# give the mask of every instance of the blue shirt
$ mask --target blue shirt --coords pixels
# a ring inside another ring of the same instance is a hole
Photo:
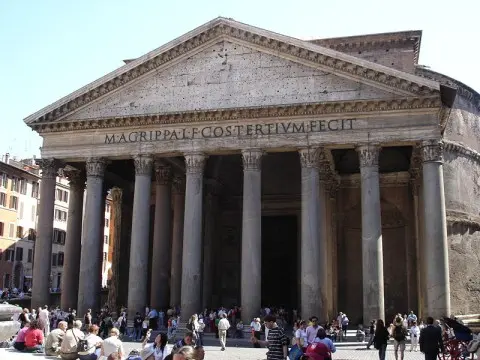
[[[331,339],[327,338],[321,339],[317,337],[316,337],[313,342],[316,343],[322,343],[326,345],[332,353],[334,353],[336,352],[336,348],[334,345],[334,344]]]

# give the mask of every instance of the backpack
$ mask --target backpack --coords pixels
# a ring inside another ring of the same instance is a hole
[[[393,334],[393,338],[397,341],[402,341],[406,340],[406,332],[403,326],[395,326],[394,329]]]
[[[88,341],[84,339],[85,340],[78,340],[77,347],[77,352],[80,352],[87,353],[90,348],[88,344]]]

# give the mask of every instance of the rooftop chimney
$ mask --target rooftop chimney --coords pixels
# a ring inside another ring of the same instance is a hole
[[[7,165],[9,163],[9,159],[10,155],[9,153],[6,153],[4,157],[4,161]]]

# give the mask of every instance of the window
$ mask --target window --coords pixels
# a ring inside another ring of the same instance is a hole
[[[66,232],[62,230],[58,229],[54,229],[53,238],[53,243],[61,244],[63,245],[65,244]]]
[[[7,201],[7,194],[5,193],[0,193],[0,206],[6,207]]]
[[[33,182],[32,184],[32,188],[31,197],[36,198],[40,197],[39,196],[39,183],[37,182]]]
[[[17,232],[16,237],[18,238],[22,238],[23,236],[23,227],[21,226],[17,226]]]
[[[28,232],[28,238],[27,236],[28,240],[30,240],[35,241],[36,239],[36,233],[35,229],[30,228]]]
[[[107,258],[107,253],[105,252],[103,252],[103,261],[106,262]]]
[[[60,189],[56,189],[55,198],[58,201],[64,202],[68,202],[68,192]]]
[[[26,179],[20,179],[19,183],[20,191],[21,194],[26,195],[27,191],[27,183],[28,183]]]
[[[105,235],[104,238],[104,243],[108,245],[109,242],[108,235]]]
[[[10,196],[10,204],[9,208],[12,209],[18,210],[18,197],[14,196]]]
[[[107,203],[106,206],[106,213],[110,213],[110,207],[111,209],[110,204]]]
[[[4,235],[4,223],[2,222],[0,222],[0,236],[3,237]]]
[[[15,260],[18,261],[23,261],[23,247],[17,247],[16,250]]]
[[[14,238],[15,232],[15,224],[11,223],[9,225],[9,236],[10,238]]]
[[[63,266],[64,264],[64,254],[63,252],[59,252],[58,254],[57,261],[57,265],[59,266]]]
[[[52,267],[56,267],[57,265],[57,255],[58,254],[54,253],[52,255]]]
[[[11,190],[15,192],[19,192],[19,179],[15,177],[12,177],[11,182]]]
[[[10,249],[7,249],[5,252],[6,256],[5,254],[5,259],[6,261],[10,261],[13,262],[14,260],[14,250]]]
[[[66,191],[64,191],[63,200],[64,202],[68,203],[68,201],[69,193]]]
[[[36,218],[36,206],[34,205],[32,205],[31,216],[31,221],[34,222],[35,222]]]
[[[57,209],[55,209],[55,220],[60,221],[66,221],[67,219],[67,212]]]
[[[33,249],[28,249],[27,257],[27,261],[28,263],[32,263],[33,261]]]
[[[20,202],[19,213],[19,217],[22,221],[24,217],[24,203],[22,202]]]
[[[109,219],[105,219],[105,227],[107,227],[108,229],[109,225]]]
[[[8,182],[8,175],[5,173],[0,173],[0,186],[4,188],[7,188]]]

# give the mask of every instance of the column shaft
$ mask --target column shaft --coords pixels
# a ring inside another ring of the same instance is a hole
[[[64,173],[70,181],[69,201],[67,231],[65,245],[65,256],[62,280],[61,309],[76,308],[78,303],[78,294],[80,266],[81,242],[84,192],[85,188],[85,175],[77,171],[64,171]]]
[[[134,158],[135,170],[135,182],[133,206],[133,213],[130,252],[129,277],[128,290],[128,316],[129,320],[134,318],[136,312],[141,312],[147,304],[147,292],[148,270],[149,256],[148,252],[149,248],[149,231],[151,184],[152,158],[148,156],[137,156]]]
[[[101,249],[98,243],[100,233],[104,219],[103,196],[103,179],[106,163],[104,159],[89,159],[86,164],[87,176],[87,188],[85,208],[82,234],[81,257],[79,277],[79,287],[77,313],[81,316],[85,314],[88,308],[97,311],[100,307],[101,278],[99,275],[101,270],[102,260],[102,256]]]
[[[363,318],[364,324],[368,324],[372,319],[385,319],[384,300],[383,263],[382,230],[381,217],[380,194],[378,162],[380,147],[373,145],[365,145],[357,148],[360,159],[361,187],[362,223],[362,255],[363,287]]]
[[[40,202],[39,204],[37,234],[35,245],[33,270],[32,299],[31,304],[32,308],[36,308],[50,304],[50,278],[52,250],[53,227],[54,213],[55,190],[57,171],[57,165],[53,159],[43,159],[40,164],[42,172],[42,178],[40,190]]]
[[[301,223],[301,277],[300,281],[301,285],[301,306],[300,313],[302,318],[308,318],[312,316],[320,316],[321,311],[324,306],[326,287],[320,288],[326,284],[321,284],[320,268],[326,264],[321,262],[320,233],[320,193],[319,170],[319,149],[309,148],[299,150],[301,165],[301,210],[302,214]]]
[[[157,162],[155,166],[156,185],[155,190],[156,197],[155,204],[155,212],[152,259],[151,293],[150,306],[158,310],[165,309],[169,304],[170,297],[169,292],[170,268],[171,255],[170,257],[171,225],[171,171],[170,167]]]
[[[261,305],[261,272],[262,262],[261,221],[261,163],[262,151],[257,149],[251,149],[242,151],[242,157],[244,170],[243,191],[242,235],[241,277],[241,296],[242,318],[245,324],[249,325],[253,318],[258,315]]]
[[[438,141],[426,141],[422,143],[423,173],[424,219],[424,240],[426,295],[426,307],[428,315],[437,318],[450,315],[450,294],[449,271],[446,216],[444,188],[443,177],[443,144]]]
[[[182,267],[183,239],[184,216],[185,198],[185,184],[184,179],[180,177],[175,177],[173,183],[173,218],[171,262],[171,281],[170,304],[172,306],[179,306],[181,302]]]
[[[121,250],[122,222],[122,188],[114,187],[111,191],[112,202],[111,211],[111,217],[110,219],[114,226],[111,235],[110,242],[113,249],[112,260],[112,275],[110,281],[108,296],[108,303],[109,309],[117,309],[118,303],[118,291],[120,283],[119,280]]]
[[[185,218],[184,218],[183,241],[182,270],[181,299],[181,305],[182,321],[186,321],[192,314],[197,313],[201,310],[202,301],[201,297],[202,277],[202,219],[203,187],[203,171],[206,157],[201,153],[185,154],[186,172]]]

